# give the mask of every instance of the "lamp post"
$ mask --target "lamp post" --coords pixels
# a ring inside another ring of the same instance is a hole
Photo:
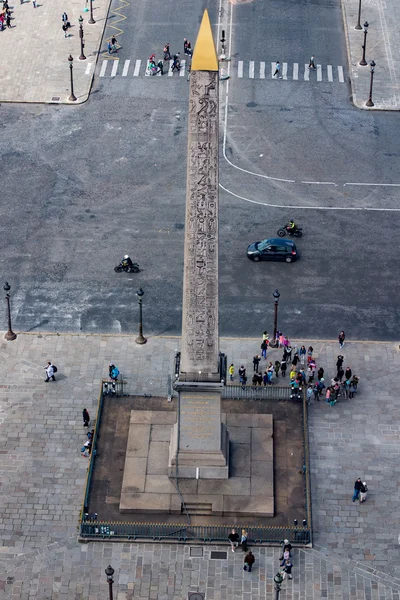
[[[361,66],[366,66],[367,64],[365,57],[366,49],[366,42],[369,23],[366,21],[364,24],[364,43],[362,47],[363,48],[363,52],[362,59],[359,64]]]
[[[148,341],[147,340],[143,335],[142,313],[142,305],[144,292],[143,291],[141,287],[136,293],[138,299],[139,311],[139,334],[135,341],[138,344],[144,344]]]
[[[7,281],[5,282],[3,290],[6,292],[6,297],[5,295],[7,305],[8,317],[8,331],[5,333],[4,338],[8,341],[12,341],[16,339],[17,335],[12,331],[11,322],[10,298],[10,293],[9,293],[11,288]]]
[[[106,575],[109,586],[109,600],[113,600],[113,589],[112,587],[114,582],[113,577],[115,570],[112,568],[110,564],[105,570]]]
[[[77,100],[76,96],[74,95],[73,76],[73,58],[70,54],[68,58],[70,69],[70,81],[71,93],[68,99],[69,101],[73,102]]]
[[[361,8],[362,0],[359,0],[358,14],[358,18],[357,23],[355,27],[356,30],[361,30],[362,28],[360,23],[361,13]]]
[[[79,22],[79,33],[80,41],[81,53],[79,57],[79,60],[86,60],[86,56],[84,54],[84,40],[83,23],[83,19],[81,15],[78,20]]]
[[[366,106],[371,107],[375,106],[374,105],[372,98],[373,80],[374,72],[376,64],[374,60],[373,59],[370,63],[370,84],[369,97],[367,103],[366,101]]]
[[[274,347],[276,344],[277,325],[278,311],[278,306],[280,295],[280,294],[277,288],[273,293],[274,301],[274,334],[273,332]]]
[[[276,596],[276,600],[279,600],[279,597],[281,589],[281,585],[283,581],[283,577],[279,571],[274,577],[275,586]]]
[[[95,24],[96,22],[93,17],[93,7],[92,0],[90,0],[90,18],[88,22],[90,24]]]

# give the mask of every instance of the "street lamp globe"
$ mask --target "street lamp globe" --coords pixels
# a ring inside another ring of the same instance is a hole
[[[8,293],[9,292],[11,288],[9,284],[7,283],[9,282],[5,282],[3,289]]]
[[[82,25],[83,21],[83,19],[81,15],[80,16],[78,19],[79,24]]]
[[[109,581],[111,581],[115,571],[114,570],[111,566],[112,565],[107,565],[109,566],[105,569],[105,573],[107,577],[108,582]]]
[[[280,293],[279,293],[278,289],[275,289],[274,293],[273,291],[273,296],[275,301],[278,302],[280,297]]]
[[[281,573],[279,572],[277,573],[276,573],[274,577],[274,581],[278,586],[282,584],[283,580],[283,577]]]
[[[369,24],[366,20],[363,26],[364,28],[364,32],[366,32],[368,30]]]
[[[138,299],[142,299],[143,295],[144,297],[144,292],[142,288],[140,288],[136,293],[136,294],[138,298]]]

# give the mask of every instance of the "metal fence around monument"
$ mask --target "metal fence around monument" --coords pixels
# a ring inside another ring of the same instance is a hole
[[[277,545],[287,538],[293,545],[306,546],[312,546],[312,525],[307,412],[306,394],[303,397],[303,424],[304,463],[303,468],[305,491],[305,508],[307,517],[303,522],[303,526],[296,524],[292,527],[258,526],[249,526],[244,523],[233,523],[227,526],[200,526],[185,524],[144,523],[117,521],[108,521],[99,519],[97,514],[88,514],[92,478],[96,464],[97,444],[102,415],[104,396],[104,381],[102,381],[99,394],[96,424],[94,428],[92,447],[86,481],[85,491],[79,526],[79,537],[81,541],[98,540],[114,540],[151,541],[185,543],[226,543],[232,526],[239,530],[244,529],[248,531],[249,543]],[[251,399],[290,400],[290,386],[257,386],[228,385],[223,388],[223,398]],[[126,395],[126,389],[121,386],[117,395]]]
[[[291,389],[289,385],[278,386],[276,385],[265,385],[267,386],[251,385],[231,384],[227,383],[221,390],[223,399],[252,400],[272,400],[283,401],[290,400],[291,393]]]
[[[232,522],[229,526],[199,526],[180,524],[117,522],[83,520],[80,527],[80,537],[81,541],[93,539],[104,540],[121,540],[171,542],[186,543],[190,542],[199,543],[228,543],[228,536],[234,526],[239,532],[242,528],[247,530],[249,543],[258,544],[281,544],[284,539],[288,539],[293,545],[306,546],[311,545],[311,532],[309,527],[289,527],[249,526]]]

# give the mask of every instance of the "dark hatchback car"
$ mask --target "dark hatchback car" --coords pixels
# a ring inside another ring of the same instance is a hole
[[[295,243],[291,240],[287,240],[280,238],[270,238],[263,241],[253,243],[248,247],[247,252],[248,258],[254,261],[268,260],[277,261],[284,261],[288,263],[295,261],[298,257],[298,252]]]

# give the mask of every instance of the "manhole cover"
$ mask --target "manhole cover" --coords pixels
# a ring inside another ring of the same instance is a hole
[[[203,548],[201,547],[191,547],[190,550],[190,556],[193,557],[203,557]]]
[[[188,600],[203,600],[205,599],[205,595],[204,593],[194,592],[189,592],[188,595]]]
[[[221,551],[211,551],[210,559],[227,559],[227,552]]]

